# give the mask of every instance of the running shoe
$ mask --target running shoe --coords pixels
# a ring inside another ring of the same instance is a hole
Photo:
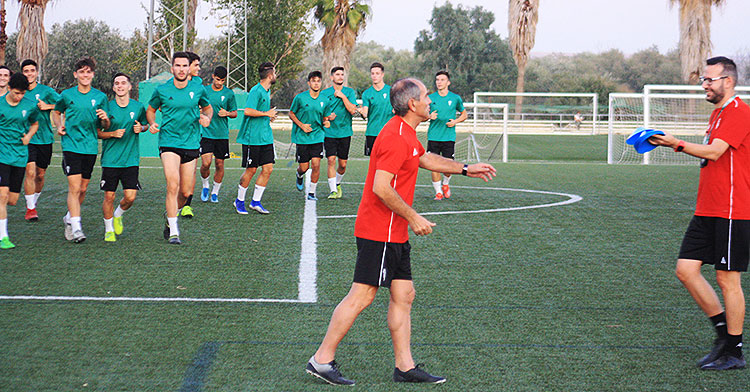
[[[0,249],[10,249],[15,248],[15,246],[9,239],[9,237],[2,237],[4,238],[0,239]]]
[[[451,197],[451,193],[450,186],[447,184],[443,184],[442,187],[442,192],[445,198],[448,199]]]
[[[116,237],[115,232],[105,232],[104,241],[107,242],[116,242]]]
[[[81,243],[85,241],[86,237],[82,230],[75,230],[72,234],[72,241],[75,243]]]
[[[30,222],[34,222],[38,220],[38,215],[36,210],[35,208],[33,209],[27,209],[25,215],[25,220],[29,221]]]
[[[210,196],[210,201],[213,203],[217,203],[219,202],[218,198],[218,194],[213,194],[213,192]]]
[[[418,364],[416,367],[406,372],[403,372],[397,368],[394,368],[393,381],[396,382],[424,383],[437,384],[443,383],[447,380],[442,377],[434,376],[430,374],[420,367],[425,365],[423,364]]]
[[[307,200],[317,201],[319,199],[315,196],[316,195],[312,193],[308,193],[307,198]]]
[[[114,234],[118,235],[122,234],[124,230],[123,223],[123,218],[121,217],[114,217],[113,220]]]
[[[202,188],[201,197],[201,201],[204,202],[208,202],[209,200],[210,189],[208,188]]]
[[[234,200],[234,205],[237,213],[240,214],[244,215],[248,214],[248,212],[245,207],[245,201],[242,201],[238,199]]]
[[[443,193],[437,193],[434,198],[434,200],[443,200],[444,196],[443,197]]]
[[[188,204],[181,209],[180,215],[183,217],[190,219],[194,217],[193,209]]]
[[[260,213],[261,214],[270,214],[270,212],[262,206],[261,202],[252,200],[250,204],[250,208]]]
[[[306,370],[307,373],[319,378],[332,385],[354,385],[355,381],[344,378],[338,368],[338,365],[335,360],[325,364],[314,364],[314,357],[307,363]]]

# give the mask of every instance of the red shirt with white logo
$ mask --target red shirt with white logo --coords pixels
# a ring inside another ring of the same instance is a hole
[[[735,97],[723,108],[716,108],[712,113],[707,134],[710,133],[709,144],[718,138],[729,144],[729,148],[714,162],[709,161],[706,167],[701,168],[695,215],[731,219],[750,220],[750,136],[750,107],[739,98]]]
[[[359,207],[355,224],[355,236],[360,238],[383,242],[403,243],[408,241],[408,221],[390,210],[373,191],[374,174],[379,169],[395,175],[390,184],[408,205],[412,205],[417,178],[420,157],[424,154],[425,150],[417,138],[416,131],[399,116],[394,116],[385,125],[375,141],[371,154],[368,172],[362,197]]]

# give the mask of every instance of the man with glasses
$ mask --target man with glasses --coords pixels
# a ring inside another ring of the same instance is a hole
[[[724,370],[744,368],[746,364],[742,351],[742,333],[745,314],[745,303],[740,274],[747,270],[750,253],[750,137],[750,107],[735,94],[735,86],[738,78],[735,62],[725,57],[708,58],[701,81],[707,100],[716,106],[710,118],[704,144],[688,143],[669,134],[649,138],[653,144],[672,147],[677,152],[682,152],[702,159],[695,213],[687,229],[680,250],[676,268],[677,276],[699,306],[710,319],[717,333],[713,349],[696,364],[703,370]],[[725,305],[724,311],[715,291],[702,275],[700,269],[703,264],[714,264],[717,282],[721,289]]]

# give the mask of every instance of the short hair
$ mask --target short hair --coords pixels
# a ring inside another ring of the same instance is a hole
[[[22,61],[20,65],[22,70],[25,66],[32,65],[38,70],[38,65],[34,60],[30,59],[26,59]]]
[[[332,75],[339,70],[344,71],[344,67],[338,66],[336,66],[331,69],[330,74]]]
[[[322,74],[321,72],[316,70],[317,71],[313,71],[308,74],[307,81],[309,81],[314,78],[316,77],[322,79]]]
[[[175,52],[172,57],[172,62],[171,60],[172,65],[174,65],[177,58],[182,58],[187,59],[189,64],[191,63],[190,57],[187,52]]]
[[[3,69],[4,69],[8,70],[9,74],[9,75],[13,75],[13,73],[11,69],[4,65],[0,65],[0,70]]]
[[[736,83],[738,79],[738,74],[736,65],[734,61],[726,57],[722,56],[717,56],[706,60],[706,65],[712,65],[721,64],[723,67],[722,76],[728,76],[732,78]]]
[[[189,51],[184,52],[188,55],[188,59],[190,64],[191,64],[195,61],[200,61],[200,56],[196,53]]]
[[[19,73],[16,73],[11,75],[8,85],[10,89],[16,89],[24,91],[28,91],[29,87],[29,83],[27,78],[23,74]]]
[[[128,83],[130,83],[132,84],[131,78],[127,74],[120,72],[119,72],[115,74],[112,79],[112,83],[114,84],[115,79],[118,77],[123,76],[127,79]]]
[[[265,79],[272,73],[274,68],[274,64],[271,62],[264,62],[258,67],[259,76],[261,80]]]
[[[403,78],[405,79],[400,79],[393,84],[390,91],[390,101],[396,115],[403,116],[407,114],[409,110],[408,102],[412,99],[419,100],[421,95],[420,82],[419,80],[412,78]]]
[[[226,67],[222,66],[217,66],[214,70],[213,75],[217,77],[217,78],[224,79],[228,76],[228,71]]]
[[[450,76],[448,72],[449,71],[443,70],[439,71],[435,74],[435,77],[442,75],[445,75],[450,81]]]
[[[89,57],[82,57],[76,62],[74,67],[76,71],[80,70],[85,67],[89,67],[90,68],[92,72],[94,72],[96,67],[96,62],[93,58]]]
[[[370,69],[371,70],[376,67],[381,69],[381,72],[384,72],[384,67],[381,63],[377,62],[375,62],[371,64]]]

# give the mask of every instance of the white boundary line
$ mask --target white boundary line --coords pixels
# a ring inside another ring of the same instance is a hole
[[[317,222],[316,201],[306,200],[305,205],[301,246],[298,289],[298,302],[313,303],[317,302],[317,287],[316,283],[317,273]]]
[[[302,301],[295,299],[276,299],[254,298],[198,298],[176,297],[98,297],[76,296],[22,296],[0,296],[0,300],[22,300],[61,301],[85,301],[106,302],[110,301],[123,302],[213,302],[246,303],[268,302],[283,303],[298,303]]]

